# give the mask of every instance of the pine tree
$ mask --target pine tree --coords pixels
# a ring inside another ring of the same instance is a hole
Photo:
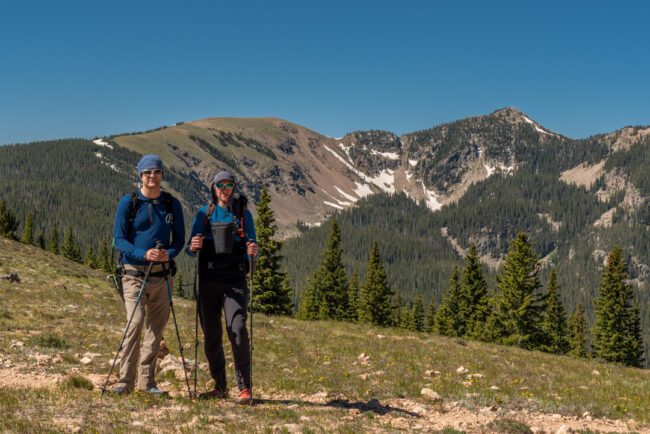
[[[402,329],[409,330],[414,330],[414,325],[412,311],[407,303],[406,305],[402,305],[399,309],[400,313],[400,321],[397,326]]]
[[[299,312],[302,319],[330,319],[343,320],[347,319],[348,307],[348,284],[342,260],[342,249],[340,249],[341,234],[337,220],[333,220],[331,230],[326,248],[322,254],[322,259],[303,295],[303,301],[310,304],[308,310],[306,304]]]
[[[436,310],[435,303],[433,299],[429,303],[426,313],[424,323],[424,331],[430,333],[434,330]]]
[[[470,247],[470,251],[466,259],[466,265],[462,272],[462,281],[461,285],[465,300],[460,305],[460,314],[459,335],[468,335],[473,337],[477,337],[481,335],[489,313],[488,306],[488,295],[487,284],[477,252],[476,246],[473,243]]]
[[[82,261],[81,255],[79,249],[76,245],[72,231],[71,226],[68,226],[64,239],[64,242],[61,248],[61,252],[64,257],[73,261],[81,263]]]
[[[98,260],[94,252],[93,246],[91,245],[90,245],[87,252],[86,259],[86,264],[89,268],[94,269],[99,269],[100,265]]]
[[[566,314],[559,295],[556,271],[554,267],[551,272],[547,286],[547,291],[545,305],[542,322],[543,340],[544,342],[541,348],[544,351],[557,354],[566,354],[569,350],[569,344],[567,334],[567,327]]]
[[[112,273],[113,269],[111,265],[111,260],[108,246],[106,237],[104,237],[101,244],[99,253],[99,257],[101,265],[101,270],[107,273]]]
[[[402,328],[406,328],[405,323],[402,318],[404,309],[403,310],[403,305],[401,291],[396,290],[394,299],[393,304],[392,311],[391,326]]]
[[[515,345],[522,348],[531,349],[538,349],[542,342],[542,334],[540,326],[542,312],[544,308],[544,298],[540,291],[541,285],[538,278],[539,266],[539,256],[532,251],[532,244],[528,240],[526,233],[520,232],[516,239],[512,242],[501,271],[497,278],[497,286],[500,291],[497,295],[496,318],[491,324],[501,329],[496,331],[497,342],[508,345]]]
[[[273,239],[277,231],[274,214],[270,207],[271,197],[267,190],[264,186],[257,207],[258,216],[255,222],[259,250],[253,282],[253,310],[268,314],[290,315],[293,311],[291,299],[292,292],[283,286],[285,275],[280,270],[283,257],[278,253],[282,247],[282,242]]]
[[[385,326],[390,326],[391,322],[391,313],[392,309],[391,304],[392,291],[388,285],[379,252],[378,247],[375,241],[370,256],[366,275],[361,288],[361,301],[360,320],[364,322],[368,322],[374,325]]]
[[[569,332],[570,336],[569,341],[569,345],[570,349],[568,355],[585,358],[587,354],[586,349],[587,338],[586,331],[586,323],[584,315],[584,310],[581,303],[577,304],[575,313],[571,317],[569,323]]]
[[[16,239],[16,235],[15,232],[18,228],[18,221],[13,211],[7,208],[5,200],[0,201],[0,236],[12,239]]]
[[[448,336],[459,336],[460,324],[462,320],[460,306],[463,294],[459,280],[460,278],[457,265],[454,265],[454,269],[449,280],[449,285],[440,308],[435,316],[434,329],[440,334]]]
[[[183,277],[182,269],[180,268],[179,268],[174,280],[175,280],[175,284],[174,293],[175,296],[185,298],[185,293]]]
[[[294,315],[294,303],[295,291],[292,284],[288,271],[285,267],[285,272],[282,274],[284,275],[282,285],[282,293],[287,294],[290,300],[290,304],[289,305],[290,309],[289,314]]]
[[[639,303],[637,301],[631,311],[630,321],[628,323],[628,342],[626,354],[626,357],[623,363],[628,366],[643,367],[644,361],[644,349],[643,332],[641,326]]]
[[[30,245],[34,243],[34,237],[33,218],[33,214],[31,210],[27,214],[25,222],[25,226],[23,231],[22,242]]]
[[[412,327],[414,331],[424,331],[424,310],[423,303],[421,295],[418,294],[415,300],[413,307],[411,317],[412,315]]]
[[[620,246],[615,246],[609,256],[607,264],[604,268],[601,278],[598,297],[594,301],[596,319],[592,331],[594,339],[594,355],[610,362],[618,362],[633,366],[641,366],[643,347],[643,342],[635,336],[636,330],[640,329],[640,317],[631,304],[633,296],[632,288],[626,281],[628,277],[626,265],[622,258],[622,252]]]
[[[37,238],[37,246],[44,250],[46,249],[47,243],[42,227],[39,232],[39,234]]]
[[[61,254],[60,253],[59,244],[59,238],[58,234],[57,225],[55,221],[50,236],[48,247],[47,250],[57,255]]]
[[[359,297],[358,269],[356,265],[355,266],[353,273],[348,284],[348,313],[347,317],[350,321],[354,322],[358,321]]]

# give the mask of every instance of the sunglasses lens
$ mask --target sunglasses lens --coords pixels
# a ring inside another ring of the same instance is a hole
[[[225,187],[229,188],[233,188],[234,186],[234,184],[232,183],[217,183],[216,186],[220,189]]]

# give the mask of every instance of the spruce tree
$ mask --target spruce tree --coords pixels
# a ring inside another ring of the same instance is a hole
[[[98,260],[94,252],[93,246],[91,245],[90,245],[87,252],[86,259],[86,264],[89,268],[94,269],[99,269],[100,265]]]
[[[633,292],[630,284],[626,283],[628,277],[626,265],[622,257],[622,252],[620,246],[615,246],[609,256],[601,277],[598,297],[594,300],[595,312],[595,322],[592,330],[594,355],[610,362],[617,362],[632,366],[641,366],[643,349],[643,343],[636,334],[636,330],[640,329],[640,318],[631,303],[633,298]]]
[[[460,278],[457,265],[454,265],[454,269],[449,280],[449,285],[440,308],[435,316],[434,327],[435,331],[446,336],[459,336],[460,328],[460,324],[462,320],[461,315],[462,292],[462,288],[459,281]]]
[[[400,321],[397,326],[402,329],[414,331],[415,327],[414,326],[412,311],[408,304],[404,304],[399,308],[400,312]]]
[[[26,244],[34,244],[34,237],[33,218],[33,214],[30,210],[27,214],[25,222],[22,239],[21,241]]]
[[[392,315],[391,324],[395,327],[406,328],[405,324],[408,322],[404,322],[402,317],[404,312],[401,291],[396,290],[392,309]]]
[[[283,285],[285,275],[280,270],[283,257],[278,253],[282,247],[282,242],[273,239],[277,231],[274,214],[270,207],[271,197],[267,190],[264,186],[257,207],[258,216],[255,222],[256,231],[259,250],[253,282],[253,310],[267,314],[291,315],[292,311],[291,292],[286,289]]]
[[[429,333],[434,330],[436,310],[435,303],[433,299],[429,303],[426,313],[424,323],[424,331]]]
[[[60,251],[59,246],[59,238],[58,234],[57,225],[55,221],[50,236],[48,247],[47,250],[52,253],[59,255]]]
[[[185,293],[183,277],[182,269],[180,268],[179,268],[174,280],[175,280],[174,285],[175,283],[174,294],[175,296],[185,298]]]
[[[360,320],[364,322],[368,322],[374,325],[383,326],[390,326],[391,322],[391,313],[392,309],[391,302],[392,292],[387,282],[377,244],[375,241],[370,256],[366,275],[361,288],[361,301]]]
[[[16,239],[16,235],[15,232],[18,228],[18,221],[13,211],[7,208],[5,200],[0,201],[0,236],[12,239]]]
[[[637,301],[631,311],[630,320],[628,323],[628,342],[624,364],[630,366],[643,367],[644,363],[644,348],[643,333],[641,324],[639,303]]]
[[[460,312],[458,335],[481,336],[489,313],[488,304],[488,295],[487,284],[477,252],[476,246],[473,243],[470,248],[470,252],[466,258],[466,265],[462,272],[462,290],[464,301],[459,305]]]
[[[569,350],[569,344],[567,334],[567,327],[566,314],[559,295],[556,271],[554,267],[551,271],[547,285],[547,291],[542,323],[543,339],[543,344],[541,348],[544,351],[557,354],[566,354]]]
[[[355,266],[353,273],[348,284],[348,313],[347,317],[350,321],[354,322],[358,321],[359,297],[358,269],[356,265]]]
[[[414,331],[424,331],[424,321],[425,317],[423,303],[421,295],[418,294],[415,300],[413,307],[411,317],[412,315],[412,327]]]
[[[347,319],[348,307],[348,284],[342,260],[342,251],[340,247],[341,235],[338,220],[333,220],[326,248],[323,252],[319,266],[306,288],[302,298],[306,304],[299,310],[300,317],[304,319],[330,319],[343,320]]]
[[[285,269],[282,285],[282,293],[288,294],[290,301],[290,314],[293,315],[294,313],[294,308],[295,304],[294,300],[295,296],[295,291],[293,286],[287,269]]]
[[[39,234],[36,241],[37,246],[44,250],[46,249],[47,243],[42,227],[39,232]]]
[[[496,332],[498,343],[529,349],[538,349],[542,344],[541,317],[544,307],[544,298],[540,291],[541,286],[538,276],[540,264],[538,255],[533,252],[532,245],[528,240],[526,233],[520,232],[515,240],[513,240],[500,273],[497,277],[497,286],[500,291],[497,295],[496,318],[492,325],[499,328]]]
[[[111,265],[111,260],[107,240],[106,236],[102,240],[100,247],[99,256],[101,266],[101,270],[107,273],[112,273],[113,269]]]
[[[575,357],[579,357],[583,358],[587,356],[586,349],[587,338],[586,325],[586,321],[584,315],[584,310],[581,303],[577,304],[575,313],[571,317],[569,323],[569,345],[570,349],[568,355]]]
[[[71,226],[68,226],[64,239],[64,242],[61,248],[61,252],[64,257],[73,261],[81,263],[82,261],[81,255],[79,249],[76,245],[72,231]]]

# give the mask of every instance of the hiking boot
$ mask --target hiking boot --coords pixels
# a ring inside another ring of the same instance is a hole
[[[113,388],[108,391],[109,395],[114,396],[127,395],[131,392],[125,387],[118,386]]]
[[[213,390],[199,394],[198,397],[199,400],[219,399],[223,399],[228,397],[226,392],[215,389],[213,389]]]
[[[237,401],[240,404],[250,404],[252,401],[252,393],[250,388],[246,388],[241,391],[241,392]]]
[[[168,392],[164,391],[161,390],[154,386],[143,392],[145,393],[154,396],[159,397],[168,396]]]

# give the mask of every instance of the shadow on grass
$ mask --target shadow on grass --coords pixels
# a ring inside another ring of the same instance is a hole
[[[266,405],[281,404],[286,405],[297,404],[301,406],[324,407],[330,407],[350,410],[351,409],[356,409],[361,413],[373,412],[379,415],[383,415],[394,412],[406,416],[421,418],[419,414],[400,408],[387,405],[383,405],[376,399],[372,399],[367,402],[351,402],[347,400],[336,399],[325,403],[317,403],[292,399],[271,399],[255,398],[253,405]]]

